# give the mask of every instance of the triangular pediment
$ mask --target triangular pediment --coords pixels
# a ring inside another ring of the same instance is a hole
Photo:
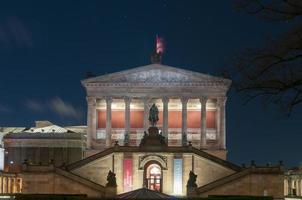
[[[192,83],[197,82],[212,82],[221,83],[222,85],[230,83],[230,80],[217,77],[201,73],[191,71],[182,69],[160,64],[152,64],[148,65],[118,72],[104,75],[83,80],[82,82],[83,84],[90,83],[175,83],[179,82],[184,83],[188,82]]]

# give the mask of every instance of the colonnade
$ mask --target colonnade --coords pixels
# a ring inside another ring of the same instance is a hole
[[[8,176],[0,175],[0,194],[8,194],[21,193],[22,187],[22,180],[23,179],[12,176]]]
[[[87,97],[87,103],[88,107],[87,112],[87,148],[92,148],[92,141],[97,139],[96,135],[97,131],[97,102],[100,100],[105,100],[106,104],[106,145],[108,148],[111,144],[111,129],[112,107],[112,102],[115,97],[108,96],[103,98],[95,97]],[[225,133],[225,107],[226,97],[215,97],[216,101],[217,121],[217,136],[216,138],[219,142],[219,148],[225,149],[225,145],[226,140]],[[201,109],[200,111],[201,115],[200,146],[201,149],[206,149],[206,108],[207,102],[209,98],[206,96],[202,96],[198,98],[201,105]],[[187,141],[186,137],[187,131],[187,106],[189,99],[195,99],[197,98],[183,97],[179,97],[182,105],[182,125],[181,130],[184,135],[182,138],[182,145],[187,145]],[[168,125],[169,111],[168,109],[170,97],[160,97],[162,101],[163,107],[163,116],[162,133],[164,137],[168,140]],[[130,97],[121,97],[124,99],[125,107],[125,139],[124,143],[128,143],[130,135],[130,106],[132,98]],[[144,104],[144,129],[146,132],[149,127],[148,117],[149,113],[150,103],[152,103],[152,99],[145,97],[141,97],[143,98],[139,98]],[[121,99],[120,97],[115,99]]]
[[[302,177],[297,177],[295,178],[289,177],[284,179],[284,196],[302,196]]]

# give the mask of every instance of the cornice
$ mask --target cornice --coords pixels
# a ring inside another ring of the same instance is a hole
[[[206,82],[170,82],[150,83],[140,83],[136,82],[130,83],[123,82],[119,83],[109,83],[111,82],[103,83],[86,83],[84,86],[88,88],[109,87],[155,87],[164,87],[169,86],[176,87],[174,86],[185,87],[210,87],[225,88],[229,88],[230,84],[231,83],[224,82],[208,81]]]

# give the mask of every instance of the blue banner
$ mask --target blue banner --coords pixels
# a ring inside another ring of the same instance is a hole
[[[174,194],[177,195],[182,195],[182,170],[183,172],[182,167],[182,159],[174,159]]]

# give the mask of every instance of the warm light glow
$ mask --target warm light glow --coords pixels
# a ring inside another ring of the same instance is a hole
[[[160,191],[161,187],[161,167],[159,165],[155,164],[152,164],[148,166],[146,175],[147,175],[146,179],[147,177],[148,184],[147,184],[149,189],[154,190]]]
[[[160,174],[161,173],[159,168],[155,166],[152,166],[151,170],[150,168],[150,173],[153,174]]]

